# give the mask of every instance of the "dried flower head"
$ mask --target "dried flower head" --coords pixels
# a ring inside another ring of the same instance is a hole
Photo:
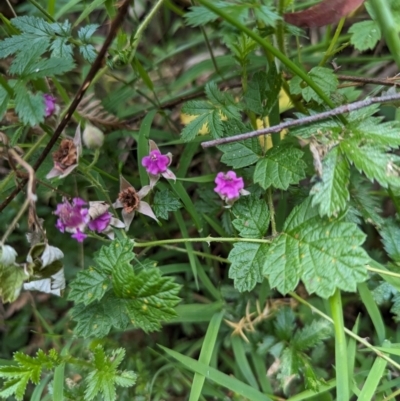
[[[241,195],[247,195],[250,193],[244,189],[244,182],[242,177],[238,177],[234,171],[229,171],[226,173],[219,172],[215,179],[216,186],[214,190],[228,205],[232,205]]]
[[[56,177],[64,178],[74,170],[78,165],[78,161],[80,156],[82,152],[81,137],[81,133],[80,126],[78,126],[75,135],[74,139],[68,138],[63,139],[58,150],[54,152],[52,156],[53,158],[54,166],[47,175],[46,178],[48,179]]]
[[[149,192],[151,189],[151,185],[144,186],[140,191],[136,191],[134,187],[127,181],[126,181],[124,177],[120,176],[120,190],[118,198],[114,204],[114,208],[122,208],[122,215],[126,230],[128,230],[133,219],[136,211],[154,219],[154,220],[158,221],[151,208],[149,204],[142,200]]]
[[[71,204],[66,198],[63,198],[63,203],[57,205],[57,210],[53,213],[59,217],[57,221],[56,226],[61,232],[68,232],[73,234],[71,238],[75,238],[78,242],[82,242],[87,236],[84,232],[86,226],[90,220],[89,211],[86,207],[85,209],[86,202],[80,198],[74,198]]]
[[[56,98],[54,97],[50,94],[44,94],[43,97],[44,97],[45,105],[45,117],[47,118],[54,114],[54,113],[56,110]]]
[[[153,187],[161,176],[167,179],[177,180],[174,173],[170,170],[168,168],[172,161],[172,154],[168,153],[165,155],[161,154],[160,150],[154,141],[149,140],[149,144],[150,152],[148,156],[143,157],[142,164],[145,168],[149,176],[150,180],[150,186]]]
[[[114,218],[108,210],[109,209],[109,205],[102,201],[93,201],[88,203],[90,204],[89,211],[90,220],[88,223],[88,228],[93,231],[107,235],[110,239],[114,239],[114,233],[112,227],[121,228],[125,227],[124,223],[118,219]]]

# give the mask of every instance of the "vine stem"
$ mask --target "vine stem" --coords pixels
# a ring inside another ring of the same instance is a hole
[[[350,330],[345,327],[343,329],[346,334],[354,339],[369,349],[377,355],[385,360],[395,368],[400,370],[400,364],[395,361],[382,352],[377,348],[368,342],[368,341],[354,333]],[[294,292],[289,292],[288,294],[295,299],[300,303],[309,307],[312,311],[331,323],[334,324],[334,320],[317,308],[302,298]]]
[[[335,32],[334,36],[327,51],[325,53],[323,58],[319,64],[319,66],[323,66],[334,53],[333,49],[334,49],[338,40],[343,27],[344,26],[345,18],[340,19],[340,20]]]
[[[267,244],[271,243],[271,240],[265,239],[242,238],[228,237],[214,238],[216,237],[207,236],[209,237],[195,238],[190,238],[170,239],[153,241],[143,242],[135,242],[135,247],[142,247],[161,246],[171,244],[191,242],[208,242],[206,243],[215,242],[243,242],[254,243]]]
[[[340,106],[331,110],[310,116],[307,116],[296,120],[292,120],[273,126],[245,133],[219,139],[208,141],[202,143],[202,147],[206,148],[244,140],[263,135],[279,132],[284,129],[312,123],[345,113],[346,113],[370,106],[370,105],[380,103],[386,103],[400,100],[400,93],[378,97],[373,97],[360,101]]]

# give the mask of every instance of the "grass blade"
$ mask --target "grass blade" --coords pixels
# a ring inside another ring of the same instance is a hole
[[[141,165],[141,159],[149,154],[149,146],[148,142],[152,123],[157,111],[153,110],[153,111],[149,112],[143,120],[140,126],[137,153],[139,174],[142,187],[149,184],[149,178],[145,168]]]
[[[199,362],[209,365],[216,341],[220,326],[224,315],[224,311],[221,311],[213,316],[208,327],[203,343],[199,358]],[[203,386],[205,380],[205,376],[198,373],[195,373],[189,399],[189,401],[196,401],[200,398]]]

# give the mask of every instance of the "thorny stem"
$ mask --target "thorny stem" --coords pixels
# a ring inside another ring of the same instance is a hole
[[[107,51],[113,40],[116,34],[118,29],[126,15],[131,0],[125,0],[119,9],[116,17],[112,22],[109,33],[104,42],[86,77],[81,85],[68,109],[45,148],[33,167],[34,170],[36,171],[44,161],[66,126],[90,85],[93,81],[102,64]],[[24,180],[6,199],[3,203],[0,204],[0,212],[10,203],[21,190],[28,180]]]
[[[23,214],[30,203],[35,202],[37,198],[34,190],[35,172],[31,166],[26,162],[12,149],[8,149],[8,155],[13,158],[22,166],[26,169],[29,175],[27,197],[19,211],[11,223],[8,227],[0,241],[0,244],[4,244],[7,238],[14,228]]]
[[[372,351],[378,356],[382,358],[397,369],[400,369],[400,364],[399,364],[378,349],[368,342],[368,341],[354,333],[350,330],[344,327],[344,332],[349,336],[353,338],[360,343]],[[322,317],[326,320],[333,324],[333,319],[305,300],[294,292],[289,292],[289,295],[295,299],[300,303],[307,306],[314,312]]]
[[[371,104],[384,103],[400,100],[400,94],[399,94],[368,98],[364,100],[340,106],[334,109],[314,115],[295,120],[287,121],[278,125],[269,127],[264,129],[257,130],[246,133],[204,142],[202,143],[202,147],[205,148],[236,142],[263,135],[279,132],[284,129],[302,125],[308,124],[353,111],[373,105]]]
[[[143,242],[135,242],[135,247],[144,247],[161,246],[169,244],[183,243],[190,242],[208,242],[206,243],[215,242],[242,242],[257,243],[266,244],[271,243],[271,240],[267,239],[240,238],[228,237],[216,238],[208,236],[210,237],[194,238],[190,238],[170,239],[153,241]]]

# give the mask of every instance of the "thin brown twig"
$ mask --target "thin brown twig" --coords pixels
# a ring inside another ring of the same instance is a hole
[[[365,85],[368,84],[380,85],[389,86],[400,86],[400,82],[396,82],[396,81],[400,81],[400,76],[397,76],[384,79],[380,78],[361,77],[355,76],[340,75],[336,75],[339,81],[344,81],[357,82]]]
[[[400,101],[400,92],[399,94],[368,98],[364,100],[340,106],[334,109],[324,112],[295,120],[287,121],[278,125],[237,135],[204,142],[202,144],[202,148],[207,148],[248,139],[268,134],[279,132],[284,129],[316,122],[335,116],[353,111],[370,106],[370,105],[378,103],[385,103],[393,101]]]
[[[131,0],[125,0],[119,9],[117,15],[111,24],[109,33],[106,38],[84,81],[78,90],[66,113],[54,132],[51,138],[42,152],[40,156],[32,168],[36,171],[43,162],[60,136],[66,126],[90,85],[103,63],[105,55],[126,15]],[[26,184],[28,180],[21,181],[14,191],[8,196],[4,202],[0,204],[0,212],[10,203]]]

